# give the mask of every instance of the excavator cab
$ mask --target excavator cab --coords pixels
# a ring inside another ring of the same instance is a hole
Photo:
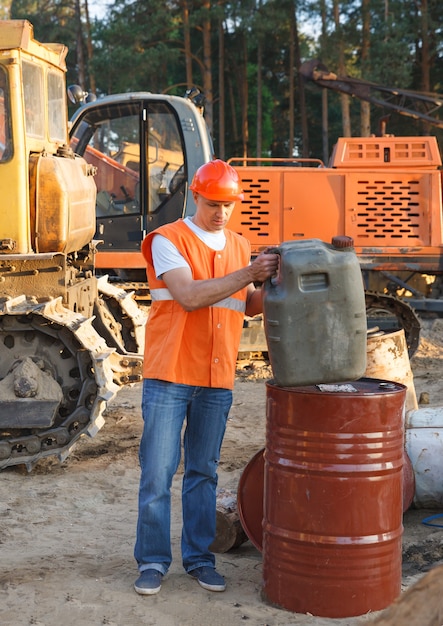
[[[212,158],[212,146],[202,115],[194,104],[183,98],[142,93],[108,96],[82,106],[72,118],[70,147],[96,169],[97,200],[96,205],[96,238],[100,243],[96,256],[96,267],[132,281],[145,281],[145,264],[140,251],[141,242],[147,233],[164,224],[193,213],[195,209],[192,197],[187,191],[194,172],[204,162]]]

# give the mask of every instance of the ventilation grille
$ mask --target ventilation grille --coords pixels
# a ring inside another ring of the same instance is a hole
[[[371,244],[366,240],[370,239],[374,242],[387,243],[399,245],[403,242],[410,245],[422,242],[423,237],[422,226],[422,216],[428,213],[422,205],[426,200],[428,194],[423,193],[423,183],[421,179],[410,180],[392,179],[380,179],[368,180],[359,178],[351,188],[356,190],[352,193],[353,197],[350,203],[351,228],[356,241],[361,240],[362,244]]]
[[[411,173],[388,171],[375,171],[366,173],[349,171],[340,175],[336,170],[324,169],[309,173],[300,168],[295,172],[270,167],[268,172],[242,171],[241,182],[244,193],[243,201],[237,204],[230,219],[229,227],[249,239],[255,251],[267,246],[277,245],[286,240],[317,237],[328,241],[339,232],[353,237],[356,246],[389,246],[393,247],[430,245],[430,228],[431,204],[433,192],[433,178],[440,175],[439,171]]]
[[[357,160],[361,161],[376,160],[386,163],[396,162],[411,159],[424,161],[427,165],[429,158],[428,143],[420,141],[413,142],[393,142],[389,145],[384,145],[378,142],[370,143],[348,143],[348,158],[352,161]]]
[[[441,160],[436,138],[431,137],[418,137],[400,138],[384,137],[376,139],[372,138],[339,138],[333,152],[331,166],[335,168],[343,168],[356,167],[360,168],[379,167],[385,168],[389,167],[414,168],[433,168],[441,166]]]
[[[269,177],[259,177],[255,178],[243,178],[241,182],[244,194],[244,199],[236,208],[233,215],[236,225],[236,230],[245,236],[252,242],[258,242],[263,239],[263,246],[271,238],[272,222],[274,221],[274,227],[278,227],[278,222],[279,216],[276,214],[276,220],[272,220],[271,211],[271,206],[278,207],[279,205],[272,202],[273,190],[273,184]],[[230,227],[232,227],[231,223],[233,220],[231,217]]]

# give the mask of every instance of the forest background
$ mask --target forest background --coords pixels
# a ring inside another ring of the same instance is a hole
[[[236,156],[263,157],[314,157],[327,162],[334,143],[341,136],[371,136],[384,131],[398,136],[434,134],[443,146],[443,110],[439,119],[443,88],[443,21],[440,0],[65,0],[0,0],[0,19],[27,19],[33,24],[35,38],[43,42],[58,42],[69,46],[67,84],[79,84],[85,92],[98,95],[135,91],[182,95],[195,85],[205,97],[205,118],[213,136],[216,155],[221,158]],[[329,71],[391,88],[438,95],[431,105],[416,101],[436,123],[403,116],[384,106],[391,97],[401,104],[406,101],[394,93],[376,94],[382,106],[324,88],[304,79],[300,71],[301,63],[317,58]]]

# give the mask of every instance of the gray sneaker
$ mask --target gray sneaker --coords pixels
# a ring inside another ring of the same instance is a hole
[[[206,589],[212,591],[221,592],[226,589],[226,584],[224,579],[221,575],[217,573],[213,567],[207,566],[203,566],[194,569],[188,572],[190,576],[196,579],[201,586]]]
[[[159,592],[161,588],[161,584],[163,576],[162,573],[155,569],[150,569],[144,570],[134,584],[134,588],[137,593],[143,595],[151,595],[155,594]]]

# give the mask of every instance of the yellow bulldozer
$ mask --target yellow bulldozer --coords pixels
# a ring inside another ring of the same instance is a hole
[[[107,403],[122,385],[140,381],[145,317],[130,294],[108,283],[106,276],[97,277],[95,271],[96,185],[94,181],[95,169],[69,147],[68,133],[65,46],[58,44],[41,44],[34,39],[32,25],[26,20],[1,20],[0,28],[0,212],[0,468],[23,463],[30,470],[39,459],[51,455],[64,459],[80,436],[87,434],[93,436],[104,423],[103,413]]]

